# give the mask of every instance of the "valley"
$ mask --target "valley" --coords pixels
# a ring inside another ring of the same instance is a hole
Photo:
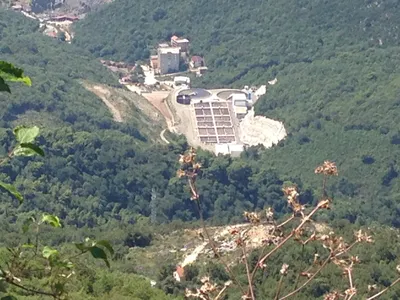
[[[33,1],[29,5],[23,1],[5,3],[9,10],[0,10],[0,59],[22,68],[32,81],[31,87],[10,81],[11,93],[0,93],[0,104],[0,181],[14,186],[25,199],[19,206],[13,193],[1,193],[0,266],[7,270],[7,290],[0,289],[0,297],[14,296],[20,299],[46,299],[12,284],[17,279],[30,289],[38,288],[53,294],[59,278],[66,278],[65,291],[71,299],[141,299],[172,300],[204,296],[202,288],[213,288],[206,299],[281,299],[292,293],[298,299],[374,299],[384,292],[382,299],[396,299],[400,294],[397,284],[400,253],[396,243],[399,234],[400,150],[399,104],[400,72],[398,4],[394,1],[312,2],[285,0],[280,2],[230,1],[168,1]],[[22,126],[40,126],[40,134],[35,141],[46,156],[14,157],[9,150],[18,145],[12,128]],[[41,221],[42,214],[56,215],[63,227],[52,226],[58,220]],[[316,166],[334,165],[334,172],[328,176]],[[60,258],[59,274],[51,260]],[[187,155],[195,151],[195,160],[188,162]]]

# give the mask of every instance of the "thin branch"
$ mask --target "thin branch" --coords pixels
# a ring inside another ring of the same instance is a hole
[[[348,296],[347,300],[351,300],[351,297],[352,299],[354,295],[355,297],[356,293],[349,295],[349,298]]]
[[[253,281],[255,274],[258,269],[268,257],[278,250],[294,235],[294,231],[291,232],[291,233],[274,248],[268,253],[258,261],[252,272],[251,276],[251,280]]]
[[[297,293],[313,280],[329,262],[332,256],[330,254],[328,257],[316,272],[302,285],[298,288],[293,291],[285,296],[279,299],[279,300],[283,300],[288,298],[296,294]]]
[[[354,287],[352,277],[352,264],[350,267],[346,269],[347,275],[348,275],[350,290],[353,290]],[[351,298],[356,294],[354,293],[350,294],[348,294],[345,298],[345,300],[351,300]]]
[[[276,226],[276,228],[280,228],[282,227],[291,221],[295,218],[295,217],[294,213],[292,216],[285,221],[280,224]]]
[[[357,240],[355,241],[349,246],[344,250],[336,254],[335,257],[337,257],[345,253],[348,253],[359,241]]]
[[[395,280],[392,284],[384,289],[380,292],[376,294],[369,298],[367,298],[367,300],[371,300],[376,298],[383,294],[384,293],[399,282],[400,282],[400,276],[399,278]]]
[[[214,299],[215,300],[219,300],[223,293],[224,293],[228,286],[226,285],[225,285]]]
[[[318,204],[308,215],[304,217],[301,223],[282,241],[274,248],[262,258],[259,261],[256,265],[252,273],[252,279],[254,279],[255,272],[256,272],[260,265],[262,265],[265,260],[280,248],[297,232],[304,226],[306,222],[308,222],[315,213],[320,209],[320,205]]]
[[[273,235],[275,231],[275,230],[282,227],[287,224],[295,218],[295,214],[292,214],[288,219],[284,221],[280,224],[276,225],[276,223],[272,234]],[[257,265],[259,265],[260,262],[268,245],[266,245],[266,246],[262,248],[261,252],[257,261]],[[251,280],[252,282],[256,271],[256,268],[255,268],[252,273],[251,276]]]
[[[250,270],[247,258],[247,253],[246,248],[245,241],[242,241],[242,250],[244,258],[246,270],[247,278],[248,278],[248,282],[251,298],[253,300],[255,300],[254,292],[253,287],[252,280],[250,272]]]
[[[352,277],[351,269],[349,267],[347,270],[349,281],[350,288],[352,289],[354,288],[353,284]]]
[[[0,159],[0,166],[7,162],[9,159],[10,158],[7,157]]]
[[[196,202],[200,218],[201,225],[204,233],[205,233],[208,240],[215,255],[216,256],[217,256],[220,261],[224,266],[226,270],[229,274],[232,279],[238,286],[243,294],[245,293],[243,286],[241,284],[232,271],[229,266],[218,252],[215,246],[214,241],[211,237],[205,225],[205,224],[201,207],[200,200],[196,198]]]
[[[8,283],[12,285],[28,292],[33,294],[37,294],[41,295],[48,296],[52,297],[56,299],[57,297],[58,296],[52,293],[39,290],[32,289],[21,285],[17,283],[10,279],[7,280],[7,284]]]
[[[295,231],[293,231],[283,240],[274,248],[261,259],[257,265],[261,264],[265,263],[263,262],[268,258],[274,253],[278,250],[293,236]],[[257,266],[256,265],[255,270],[257,269]]]
[[[278,300],[279,299],[279,295],[281,290],[282,285],[284,276],[282,275],[281,275],[278,285],[276,293],[274,300]]]
[[[72,260],[82,255],[87,253],[89,251],[84,251],[82,252],[81,252],[77,254],[71,256],[66,260]]]

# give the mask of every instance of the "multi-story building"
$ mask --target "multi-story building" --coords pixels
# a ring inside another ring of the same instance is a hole
[[[178,47],[167,47],[163,48],[158,48],[158,61],[159,73],[162,74],[166,74],[170,73],[177,72],[179,71],[180,55],[180,48]]]
[[[189,40],[184,38],[180,38],[174,35],[174,36],[171,37],[171,46],[176,47],[180,47],[181,51],[187,53],[189,49],[189,44],[190,44]]]

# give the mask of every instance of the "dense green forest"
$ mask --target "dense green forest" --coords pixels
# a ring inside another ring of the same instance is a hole
[[[302,178],[303,183],[309,188],[317,184],[310,170],[322,160],[329,159],[336,161],[340,168],[342,176],[332,189],[341,206],[337,216],[364,223],[371,219],[398,227],[398,204],[400,188],[399,173],[399,84],[399,41],[396,29],[399,25],[398,1],[329,1],[264,1],[260,3],[252,1],[218,1],[211,6],[205,1],[188,1],[184,3],[173,1],[166,3],[159,1],[136,2],[120,0],[87,17],[76,25],[76,44],[98,56],[133,61],[145,58],[158,43],[176,33],[191,39],[191,53],[204,55],[210,72],[201,78],[193,80],[196,85],[208,87],[225,87],[230,86],[240,88],[244,85],[263,84],[277,76],[278,84],[270,87],[266,95],[259,100],[255,107],[256,113],[285,121],[289,134],[288,138],[277,147],[266,151],[260,151],[256,157],[244,158],[241,163],[254,165],[254,159],[262,169],[275,169],[280,177]]]
[[[59,216],[71,225],[92,227],[106,222],[111,218],[133,224],[138,215],[150,216],[152,212],[156,215],[157,223],[175,219],[186,221],[196,220],[198,216],[186,192],[185,184],[175,178],[177,159],[187,146],[184,138],[171,136],[177,141],[167,146],[153,143],[149,135],[159,134],[157,123],[154,131],[137,130],[143,127],[135,118],[119,124],[113,121],[110,114],[97,98],[81,86],[79,79],[85,79],[113,85],[116,79],[86,52],[74,46],[49,39],[36,32],[38,24],[15,13],[2,12],[2,37],[0,44],[4,58],[25,69],[25,73],[32,78],[33,88],[13,86],[12,95],[1,95],[2,133],[1,137],[2,153],[6,154],[11,144],[11,128],[17,124],[34,123],[43,127],[41,143],[48,156],[31,161],[21,159],[1,167],[6,180],[15,181],[24,191],[26,200],[18,212],[29,212],[33,210],[49,211]],[[199,156],[205,168],[201,183],[207,217],[215,217],[215,222],[224,223],[234,219],[241,220],[240,212],[253,207],[262,208],[266,205],[276,205],[277,212],[284,212],[281,201],[282,195],[280,188],[282,181],[273,169],[259,167],[255,161],[249,160],[238,161],[225,157],[213,157],[210,153],[202,152]],[[13,210],[11,202],[6,202],[2,207],[2,213],[11,217]],[[156,205],[148,206],[152,196]]]

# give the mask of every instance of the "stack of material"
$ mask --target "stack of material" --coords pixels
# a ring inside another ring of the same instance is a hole
[[[276,144],[283,139],[288,135],[282,122],[277,121],[260,116],[254,116],[254,111],[252,108],[248,113],[243,119],[240,124],[240,139],[243,143],[251,146],[255,145],[262,144],[267,148],[269,148]]]

